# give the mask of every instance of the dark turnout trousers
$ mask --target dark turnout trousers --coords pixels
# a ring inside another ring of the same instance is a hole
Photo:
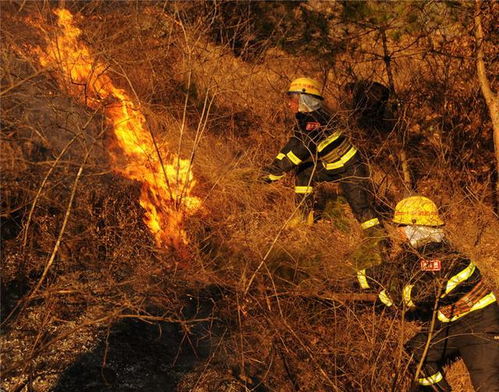
[[[350,206],[354,215],[361,225],[364,230],[379,224],[374,208],[374,198],[371,185],[368,166],[355,156],[343,167],[337,169],[329,170],[324,167],[320,161],[315,164],[312,162],[308,162],[297,168],[296,177],[296,186],[295,190],[298,202],[302,202],[307,207],[311,207],[314,185],[321,182],[339,182],[343,194]]]
[[[471,313],[453,322],[447,323],[438,322],[425,358],[422,373],[419,377],[419,385],[418,391],[440,391],[445,392],[452,391],[443,374],[442,367],[454,361],[459,358],[463,359],[470,375],[475,391],[482,392],[499,392],[499,308],[496,302],[484,308]],[[417,334],[406,345],[406,350],[412,355],[416,365],[421,360],[428,337],[428,331]]]

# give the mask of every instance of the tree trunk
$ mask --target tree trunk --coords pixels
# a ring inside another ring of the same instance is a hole
[[[398,101],[395,86],[391,64],[391,57],[388,48],[388,42],[385,29],[384,27],[380,30],[383,48],[383,59],[385,63],[386,69],[389,85],[390,90],[390,94]],[[413,189],[413,184],[411,176],[409,161],[407,157],[405,146],[405,141],[406,137],[404,136],[402,139],[400,149],[401,150],[396,153],[401,163],[404,185],[405,183],[406,193],[409,194]],[[405,135],[406,130],[405,121],[402,130]],[[396,134],[398,134],[400,138],[400,132]]]
[[[481,13],[482,0],[476,0],[475,19],[475,35],[477,48],[476,57],[477,74],[481,90],[486,102],[489,112],[493,129],[493,135],[496,163],[496,185],[495,183],[496,199],[495,201],[497,209],[497,196],[499,193],[499,131],[499,98],[492,90],[487,76],[484,58],[483,41],[484,43],[484,35],[482,26]]]

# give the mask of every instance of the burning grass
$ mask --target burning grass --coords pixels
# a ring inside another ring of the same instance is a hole
[[[164,390],[166,385],[177,390],[272,390],[358,391],[405,390],[408,383],[407,362],[400,345],[418,327],[381,312],[368,303],[348,301],[354,289],[352,254],[362,236],[347,206],[337,202],[329,208],[334,221],[325,221],[308,228],[293,228],[286,225],[294,210],[291,177],[271,186],[259,183],[259,169],[273,158],[290,125],[280,100],[290,75],[307,70],[319,75],[321,70],[275,49],[257,65],[233,57],[230,50],[206,41],[204,19],[193,21],[149,3],[144,8],[124,7],[122,13],[91,1],[88,5],[72,4],[74,11],[83,6],[77,20],[64,24],[76,41],[64,42],[52,10],[26,4],[29,20],[40,18],[47,32],[41,33],[16,7],[3,4],[6,16],[2,54],[8,72],[2,80],[2,250],[3,388],[9,391],[33,390]],[[487,204],[488,185],[478,184],[464,191],[457,180],[444,184],[430,180],[453,177],[444,161],[435,177],[419,182],[426,194],[442,202],[450,234],[459,246],[473,255],[490,277],[497,276],[496,218]],[[375,178],[385,181],[385,193],[378,195],[381,203],[389,203],[404,193],[393,156],[381,167],[373,160]],[[451,368],[451,381],[463,391],[471,390],[461,365]],[[35,42],[46,57],[43,68],[26,42]],[[62,61],[65,47],[72,47],[77,61]],[[83,58],[83,70],[65,78]],[[328,299],[336,290],[347,294],[343,298]],[[389,138],[385,150],[399,148]],[[49,74],[44,67],[50,63],[55,67]],[[27,26],[16,36],[17,26]]]

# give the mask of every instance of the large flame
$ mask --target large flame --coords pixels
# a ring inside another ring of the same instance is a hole
[[[82,31],[74,25],[72,13],[65,9],[58,9],[54,11],[57,16],[60,29],[55,40],[48,42],[46,51],[39,51],[40,63],[44,66],[52,66],[62,68],[63,77],[69,79],[69,86],[74,94],[79,94],[88,106],[95,108],[102,108],[113,130],[116,147],[109,150],[115,164],[114,170],[128,178],[139,181],[142,185],[141,189],[140,204],[145,210],[144,220],[155,238],[158,247],[171,246],[177,247],[188,242],[182,224],[185,214],[194,212],[200,205],[200,200],[190,194],[194,184],[190,161],[168,154],[161,154],[168,157],[170,163],[162,162],[158,148],[151,133],[147,128],[145,119],[139,108],[123,89],[115,87],[107,72],[107,66],[94,58],[87,47],[79,40]]]

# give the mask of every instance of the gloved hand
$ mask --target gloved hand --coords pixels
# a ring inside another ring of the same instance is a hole
[[[267,167],[263,168],[259,176],[259,182],[263,183],[268,184],[275,182],[280,179],[283,175],[275,175],[271,173],[269,168]]]
[[[269,174],[267,173],[265,173],[259,177],[259,182],[266,184],[269,184],[274,182],[269,178]]]

